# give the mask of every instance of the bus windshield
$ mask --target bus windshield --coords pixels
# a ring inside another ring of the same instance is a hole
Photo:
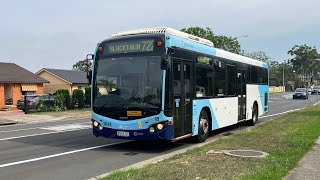
[[[162,72],[160,67],[161,57],[159,56],[145,56],[143,57],[125,57],[98,59],[95,67],[94,80],[93,111],[96,113],[110,118],[122,120],[127,120],[150,116],[158,114],[161,109]],[[141,112],[131,116],[127,112],[129,111]]]

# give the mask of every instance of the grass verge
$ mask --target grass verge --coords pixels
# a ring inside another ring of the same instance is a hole
[[[300,111],[287,114],[274,120],[262,124],[254,128],[226,137],[202,147],[193,149],[181,154],[155,164],[151,164],[139,169],[131,169],[127,171],[117,171],[102,179],[132,179],[136,180],[145,179],[195,179],[199,176],[199,179],[275,179],[281,179],[286,176],[291,169],[295,167],[300,159],[314,146],[315,142],[320,135],[320,106],[313,106]],[[269,157],[262,159],[232,157],[220,154],[212,155],[207,155],[206,152],[212,150],[250,149],[262,151],[269,153]]]
[[[49,112],[35,112],[37,111],[30,112],[30,114],[39,115],[48,115],[54,117],[60,118],[77,117],[90,116],[91,114],[91,113],[90,109],[86,108],[86,109],[67,110],[65,111]]]

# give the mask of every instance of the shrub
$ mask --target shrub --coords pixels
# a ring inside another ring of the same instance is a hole
[[[41,112],[47,112],[56,111],[56,108],[54,106],[50,106],[50,104],[45,104],[42,96],[41,98],[40,96],[39,101],[36,111]]]
[[[90,105],[91,103],[91,87],[89,86],[88,85],[85,89],[85,103],[86,105]]]
[[[84,108],[84,94],[83,90],[77,89],[76,88],[73,92],[72,97],[72,103],[74,107],[77,106],[79,108]]]
[[[66,110],[71,107],[71,100],[70,95],[68,90],[64,89],[58,89],[56,92],[56,99],[55,99],[56,101],[55,106],[56,104],[57,108],[60,108],[60,110]]]

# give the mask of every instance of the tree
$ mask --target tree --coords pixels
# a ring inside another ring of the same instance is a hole
[[[267,53],[266,53],[262,51],[257,51],[259,52],[245,53],[244,51],[243,55],[250,58],[261,61],[268,64],[269,65],[271,65],[273,62],[273,65],[276,61],[274,63],[274,59],[268,56]]]
[[[91,70],[92,64],[90,61],[86,60],[81,60],[79,61],[73,65],[73,70],[83,71],[84,72],[89,72],[87,71]]]
[[[294,70],[300,74],[304,74],[307,72],[309,75],[311,72],[312,76],[313,76],[317,75],[319,71],[320,65],[320,60],[319,62],[320,56],[317,51],[316,47],[312,47],[305,44],[303,45],[296,45],[290,50],[288,52],[289,56],[290,55],[294,57],[289,60]]]
[[[241,48],[240,44],[237,40],[237,39],[230,36],[216,35],[213,32],[209,27],[204,28],[198,27],[190,27],[188,28],[184,28],[180,30],[183,32],[185,32],[202,38],[207,39],[213,42],[214,46],[214,47],[218,48],[231,52],[238,54],[242,53],[241,52]]]

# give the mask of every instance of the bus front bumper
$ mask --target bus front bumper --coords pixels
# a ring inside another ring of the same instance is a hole
[[[93,126],[93,133],[96,137],[101,136],[108,138],[124,139],[145,141],[151,141],[158,140],[169,141],[173,139],[174,138],[173,129],[173,125],[167,125],[165,128],[159,131],[152,133],[149,132],[149,129],[137,130],[120,130],[103,127],[103,129],[99,130],[98,128]]]

